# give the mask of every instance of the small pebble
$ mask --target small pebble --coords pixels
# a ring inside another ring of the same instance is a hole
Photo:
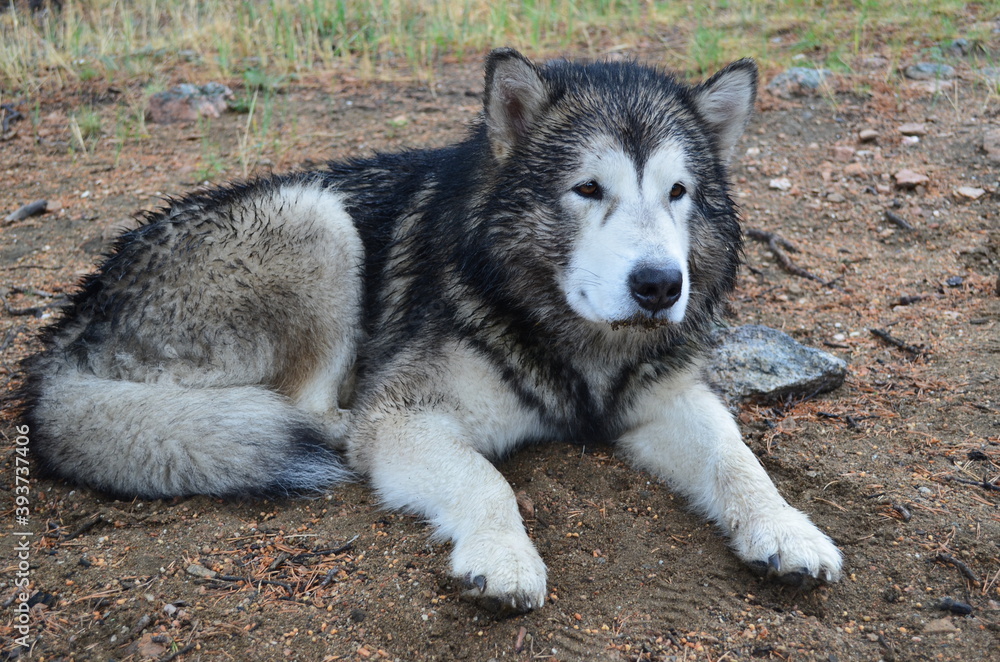
[[[960,632],[959,628],[955,626],[950,617],[946,617],[930,621],[924,626],[923,631],[926,634],[952,634]]]
[[[216,577],[218,573],[198,564],[191,564],[186,569],[187,573],[196,577],[203,578],[212,578]]]
[[[925,124],[921,123],[905,123],[899,127],[898,132],[905,136],[924,136],[927,132]]]
[[[945,282],[947,286],[952,288],[961,286],[964,282],[963,278],[959,276],[949,277]]]
[[[983,196],[986,192],[983,188],[963,186],[956,189],[957,196],[972,200],[976,200]]]
[[[850,162],[854,157],[856,150],[852,147],[844,145],[838,145],[833,147],[833,155],[836,160],[843,162]]]
[[[970,604],[954,600],[949,597],[946,597],[941,599],[938,605],[939,609],[961,615],[968,615],[972,613],[973,608]]]
[[[865,143],[870,143],[876,141],[879,135],[878,131],[874,129],[865,129],[859,132],[859,138],[860,142]]]
[[[849,163],[844,169],[844,175],[851,177],[858,177],[862,176],[866,174],[866,167],[861,163]]]
[[[894,174],[894,178],[896,182],[897,187],[905,189],[913,189],[920,185],[926,185],[929,181],[929,177],[922,173],[909,169],[904,169]]]

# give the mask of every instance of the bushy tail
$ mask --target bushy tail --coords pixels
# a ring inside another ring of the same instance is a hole
[[[27,390],[25,417],[31,428],[32,450],[42,467],[58,476],[120,496],[154,498],[201,494],[224,496],[266,496],[314,491],[351,478],[336,452],[327,445],[328,437],[317,418],[293,407],[286,398],[262,387],[188,388],[166,383],[140,383],[106,379],[82,373],[64,364],[55,367],[50,364],[47,370],[35,371]]]

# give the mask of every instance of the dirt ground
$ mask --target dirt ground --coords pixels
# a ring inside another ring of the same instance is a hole
[[[528,529],[549,567],[550,600],[536,613],[495,621],[457,598],[458,587],[447,575],[448,545],[429,543],[427,527],[415,518],[382,511],[363,484],[312,499],[236,503],[201,497],[165,502],[119,502],[61,482],[31,480],[29,652],[15,648],[17,536],[4,535],[0,631],[7,659],[64,660],[530,660],[733,660],[949,660],[1000,659],[1000,182],[982,144],[986,131],[1000,129],[1000,100],[958,60],[959,78],[940,93],[904,81],[878,60],[870,71],[840,76],[833,90],[785,101],[762,91],[758,115],[738,149],[733,175],[747,227],[778,233],[799,249],[786,254],[818,280],[787,272],[764,243],[752,241],[732,310],[733,323],[765,323],[848,360],[850,373],[842,389],[807,401],[746,405],[739,412],[746,439],[791,503],[809,513],[846,554],[844,581],[808,592],[765,582],[740,564],[714,529],[689,512],[667,487],[623,465],[610,447],[555,444],[524,449],[499,467],[522,496]],[[20,101],[24,118],[0,146],[1,215],[39,198],[56,209],[18,222],[0,222],[0,378],[4,533],[22,532],[14,511],[18,424],[10,393],[20,380],[17,361],[36,348],[35,333],[134,213],[196,186],[206,171],[217,181],[241,177],[240,155],[252,171],[286,170],[377,150],[445,144],[458,138],[480,107],[481,74],[477,62],[443,64],[433,85],[405,79],[366,83],[340,71],[291,82],[271,103],[268,132],[246,131],[248,116],[234,113],[201,124],[147,125],[141,138],[116,131],[123,113],[141,103],[141,89],[89,84]],[[84,152],[73,140],[70,117],[84,107],[95,108],[103,127]],[[905,168],[927,175],[927,184],[901,189],[892,176]],[[917,142],[899,132],[905,122],[925,125]],[[870,331],[880,329],[909,346],[896,348]],[[977,199],[956,193],[960,186],[984,189]],[[913,227],[907,231],[886,217],[888,210]],[[858,138],[865,128],[878,132],[869,143]],[[655,49],[638,56],[655,62]]]

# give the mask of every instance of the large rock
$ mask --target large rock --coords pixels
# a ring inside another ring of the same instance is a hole
[[[830,70],[799,67],[793,67],[775,76],[768,84],[767,88],[771,93],[779,97],[787,99],[798,96],[806,96],[817,94],[823,86],[831,80],[833,75]]]
[[[722,389],[730,401],[750,400],[761,401],[777,400],[792,396],[808,396],[833,390],[843,384],[847,370],[847,362],[826,352],[802,345],[783,332],[760,325],[745,325],[740,327],[719,329],[714,335],[715,346],[706,369],[709,380]]]
[[[904,73],[905,77],[914,80],[924,81],[937,80],[949,80],[955,77],[956,73],[955,69],[949,65],[937,63],[925,62],[919,62],[905,68]]]
[[[151,122],[157,123],[194,122],[200,117],[217,118],[227,109],[228,101],[234,97],[232,90],[226,86],[215,82],[211,82],[204,85],[181,84],[167,91],[155,94],[150,97],[147,113]]]

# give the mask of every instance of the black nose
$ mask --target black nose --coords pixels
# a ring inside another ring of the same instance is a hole
[[[673,267],[661,268],[642,266],[633,271],[629,277],[629,285],[632,296],[642,308],[654,314],[659,311],[667,309],[674,305],[681,296],[683,285],[683,273],[678,269]]]

